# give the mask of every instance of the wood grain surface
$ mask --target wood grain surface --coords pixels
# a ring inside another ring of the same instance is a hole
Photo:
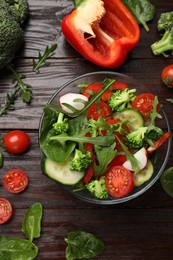
[[[89,72],[106,70],[87,61],[74,50],[66,41],[61,30],[61,21],[73,8],[73,3],[69,0],[28,0],[30,8],[29,16],[24,26],[25,34],[25,43],[17,54],[13,62],[16,70],[26,75],[25,82],[32,85],[33,97],[31,104],[27,105],[19,99],[15,102],[15,109],[0,117],[0,131],[2,136],[11,129],[24,129],[31,138],[31,145],[28,152],[18,157],[4,152],[5,160],[4,166],[0,171],[0,197],[4,197],[10,200],[14,209],[14,215],[8,223],[0,226],[0,235],[5,235],[23,237],[21,226],[24,214],[29,206],[35,202],[41,202],[44,208],[41,237],[35,241],[39,249],[38,260],[64,260],[66,244],[64,239],[70,231],[83,230],[93,233],[105,242],[106,248],[103,254],[95,259],[106,260],[168,260],[173,259],[173,200],[163,190],[159,181],[143,195],[129,202],[113,206],[94,205],[79,200],[71,196],[56,183],[42,175],[40,163],[41,158],[38,141],[38,133],[39,123],[43,108],[55,91],[68,81],[75,77]],[[122,73],[135,77],[148,86],[154,94],[158,95],[170,122],[171,129],[173,129],[173,106],[165,99],[173,97],[173,90],[165,87],[161,81],[161,71],[167,65],[173,62],[172,55],[167,58],[160,56],[154,56],[149,46],[159,38],[156,26],[160,13],[173,10],[173,0],[164,1],[152,0],[156,8],[155,18],[149,24],[150,29],[148,33],[140,26],[141,34],[139,43],[129,54],[124,64],[118,68],[110,70]],[[9,168],[19,167],[25,170],[29,177],[29,187],[21,194],[11,194],[5,190],[2,180],[4,174]],[[46,46],[57,42],[58,46],[55,54],[50,60],[50,66],[42,68],[38,74],[32,71],[32,59],[38,57],[38,51],[43,52]],[[0,104],[3,104],[7,93],[12,92],[14,88],[11,81],[11,74],[6,68],[0,71]],[[167,167],[173,166],[173,155],[171,154]]]

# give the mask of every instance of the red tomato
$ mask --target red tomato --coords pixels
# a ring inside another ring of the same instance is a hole
[[[172,88],[173,88],[173,64],[171,64],[169,65],[163,69],[161,76],[162,80],[167,87]]]
[[[110,168],[114,166],[122,166],[122,165],[127,159],[125,154],[121,154],[123,155],[116,155],[113,160],[109,163],[108,167]]]
[[[87,86],[83,89],[82,94],[89,98],[91,95],[89,92],[91,91],[95,93],[97,93],[101,91],[103,84],[98,82],[94,82],[96,83],[92,83]]]
[[[106,119],[107,118],[111,117],[112,115],[112,110],[108,104],[101,100],[99,105],[96,103],[94,103],[89,107],[88,112],[88,120],[92,118],[95,120],[96,120],[101,116]]]
[[[145,119],[147,116],[147,115],[153,112],[153,103],[155,96],[151,93],[144,93],[142,94],[141,94],[135,97],[135,98],[132,103],[132,108],[139,110],[144,117]]]
[[[102,94],[101,99],[104,101],[109,101],[110,100],[113,93],[111,90],[108,89]]]
[[[12,214],[13,212],[11,203],[6,199],[4,198],[0,198],[0,224],[2,224],[8,221],[12,216]]]
[[[27,150],[30,144],[30,139],[28,135],[24,132],[20,130],[13,130],[5,135],[3,139],[4,146],[5,146],[8,152],[14,154],[18,154],[22,153]]]
[[[148,153],[150,154],[160,147],[170,136],[170,133],[168,132],[166,132],[160,139],[154,142],[154,146],[150,146],[147,150]]]
[[[22,170],[18,168],[14,168],[10,170],[5,174],[3,179],[5,188],[10,192],[13,193],[19,193],[21,192],[27,187],[28,183],[28,178],[25,172]]]
[[[112,88],[113,91],[118,90],[123,90],[127,88],[128,88],[128,84],[123,82],[117,82],[117,81],[113,83]]]
[[[114,166],[106,173],[105,178],[105,184],[107,188],[109,194],[113,196],[114,197],[119,198],[124,196],[131,192],[134,187],[134,180],[133,175],[130,171],[126,169],[122,166]]]
[[[84,176],[83,180],[82,180],[84,184],[88,184],[94,175],[94,164],[91,164],[86,170],[85,176]]]

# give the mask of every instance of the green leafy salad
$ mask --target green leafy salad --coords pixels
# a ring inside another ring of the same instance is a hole
[[[154,160],[151,159],[156,150],[169,138],[170,132],[165,132],[156,125],[156,120],[161,119],[160,110],[161,106],[157,97],[150,93],[144,93],[137,95],[136,89],[129,88],[127,83],[106,78],[102,81],[98,82],[83,83],[78,86],[79,93],[68,93],[60,96],[58,105],[50,102],[44,109],[44,115],[40,132],[39,140],[41,149],[43,153],[42,166],[43,173],[52,179],[64,185],[73,187],[74,192],[78,192],[85,189],[93,198],[102,199],[109,197],[118,198],[126,196],[132,192],[135,187],[140,187],[154,176]]]

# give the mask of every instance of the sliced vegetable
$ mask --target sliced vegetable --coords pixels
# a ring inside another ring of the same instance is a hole
[[[69,106],[71,106],[76,109],[78,110],[82,110],[85,106],[85,104],[88,100],[88,98],[82,94],[70,93],[68,93],[60,97],[59,101],[61,106],[63,110],[69,113],[72,113],[73,111],[71,107]]]
[[[139,40],[140,33],[138,24],[131,13],[121,1],[117,0],[92,0],[94,1],[87,0],[77,1],[79,0],[74,0],[75,9],[68,15],[63,19],[62,24],[62,30],[67,41],[83,56],[90,61],[100,66],[110,68],[116,67],[121,65],[125,60],[129,51],[135,47]]]
[[[67,161],[63,163],[57,163],[53,161],[48,158],[44,158],[46,159],[43,159],[42,166],[44,172],[47,176],[56,181],[66,185],[74,185],[80,181],[84,176],[85,175],[85,171],[80,172],[78,171],[74,171],[70,170],[70,165],[71,161],[70,159]]]
[[[96,83],[92,83],[87,86],[83,89],[82,94],[89,98],[91,96],[92,92],[96,93],[100,92],[103,86],[103,84],[99,82],[94,82]]]
[[[138,128],[143,126],[144,124],[144,120],[140,113],[139,111],[138,113],[138,111],[134,109],[129,108],[127,109],[126,109],[118,113],[114,113],[113,116],[114,119],[120,119],[123,123],[123,121],[127,121],[127,126],[129,127],[130,131],[134,131],[138,129]]]
[[[122,166],[114,166],[106,173],[105,178],[105,183],[109,194],[113,196],[114,197],[119,198],[124,196],[131,192],[134,187],[134,178],[132,173],[128,170]]]
[[[145,148],[144,147],[142,148],[135,153],[134,156],[137,160],[138,161],[139,169],[142,170],[147,164],[148,159],[147,156],[147,152]],[[131,171],[135,171],[134,170],[130,161],[131,160],[127,160],[127,161],[123,163],[123,167],[125,167],[127,169]]]
[[[134,183],[136,187],[138,187],[142,185],[150,179],[154,173],[154,169],[153,165],[149,159],[147,162],[147,165],[134,176]]]
[[[9,132],[4,136],[3,141],[3,143],[6,149],[9,153],[16,154],[20,154],[26,151],[29,147],[30,143],[30,139],[28,135],[23,131],[19,130],[14,130]]]
[[[0,224],[4,224],[5,223],[12,217],[13,211],[11,203],[6,199],[4,198],[0,198]]]
[[[160,147],[170,136],[171,135],[170,132],[165,132],[167,133],[164,133],[162,137],[158,140],[154,142],[154,145],[149,147],[147,150],[147,151],[150,155],[152,153]]]
[[[4,176],[3,180],[5,188],[10,192],[13,193],[19,193],[23,191],[28,185],[28,178],[26,173],[22,170],[18,168],[13,168],[15,169],[10,169]]]
[[[161,76],[162,80],[167,87],[169,88],[173,88],[173,64],[171,64],[167,66],[163,69]]]
[[[87,115],[88,120],[92,118],[95,120],[96,120],[101,116],[106,119],[107,118],[111,117],[112,115],[112,111],[109,105],[105,102],[101,100],[100,103],[100,105],[96,103],[93,104],[89,107],[88,112],[88,117]]]

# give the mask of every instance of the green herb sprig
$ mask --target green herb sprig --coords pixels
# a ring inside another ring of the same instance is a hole
[[[57,49],[57,44],[53,44],[51,47],[47,46],[43,54],[43,56],[39,51],[38,54],[38,60],[37,62],[34,58],[33,61],[33,71],[37,73],[41,72],[40,71],[39,69],[44,66],[47,66],[51,63],[47,61],[47,59],[52,57],[55,53],[56,47]]]

